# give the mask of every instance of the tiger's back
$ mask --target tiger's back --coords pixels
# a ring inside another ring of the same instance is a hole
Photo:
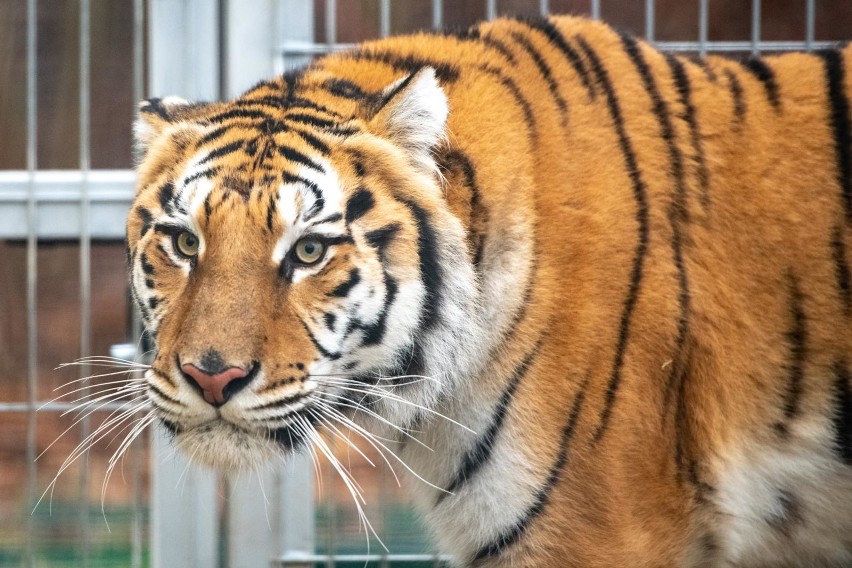
[[[456,495],[442,499],[428,491],[423,505],[447,543],[484,563],[579,565],[754,565],[843,564],[852,560],[852,474],[849,444],[849,371],[852,337],[849,255],[851,217],[848,50],[737,61],[712,56],[700,64],[663,53],[593,22],[554,17],[548,22],[498,21],[458,39],[402,39],[366,46],[355,57],[329,61],[320,66],[358,82],[362,66],[431,65],[444,70],[451,111],[448,130],[457,149],[445,158],[450,203],[459,184],[477,195],[471,215],[480,221],[482,287],[498,290],[510,278],[515,292],[494,322],[511,339],[485,371],[496,383],[489,397],[480,382],[447,411],[464,421],[480,406],[479,438],[459,444],[457,462],[430,467],[429,455],[408,444],[410,457],[435,479],[448,478]],[[465,526],[473,523],[483,538],[472,543]],[[435,432],[425,440],[438,446],[447,432]],[[473,519],[485,510],[494,511],[491,519]]]
[[[476,340],[458,360],[424,363],[426,371],[454,363],[467,371],[437,399],[435,410],[472,430],[419,415],[410,426],[422,444],[404,443],[400,453],[414,471],[444,490],[413,482],[414,495],[442,545],[462,564],[490,566],[753,566],[848,565],[852,560],[852,170],[850,48],[815,54],[793,54],[738,62],[713,56],[699,63],[663,53],[594,21],[567,17],[540,21],[498,20],[457,35],[421,35],[370,42],[352,52],[325,57],[299,75],[260,85],[240,98],[244,108],[284,93],[346,117],[402,76],[432,66],[450,104],[446,141],[433,149],[448,209],[466,229],[467,259],[475,271],[477,318],[467,330]],[[422,261],[429,244],[420,236],[421,273],[426,281],[453,281],[454,270]],[[464,315],[445,307],[437,322],[463,320]],[[326,125],[313,115],[304,121],[321,134]],[[364,162],[365,175],[388,166]],[[448,300],[433,290],[434,304]],[[428,223],[417,217],[422,236]]]

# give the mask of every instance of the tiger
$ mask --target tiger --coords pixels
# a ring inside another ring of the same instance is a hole
[[[370,41],[268,80],[227,102],[190,102],[173,96],[141,102],[136,125],[138,191],[127,221],[131,289],[156,351],[145,379],[150,404],[176,446],[196,462],[221,471],[245,470],[301,452],[328,452],[335,439],[359,434],[405,469],[412,500],[454,565],[484,567],[679,567],[852,566],[852,139],[852,47],[736,59],[713,55],[699,59],[668,53],[602,23],[574,15],[540,19],[500,18],[457,32],[427,32]]]

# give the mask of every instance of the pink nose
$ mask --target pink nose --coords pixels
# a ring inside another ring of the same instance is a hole
[[[210,374],[202,370],[191,364],[185,364],[181,366],[182,371],[196,383],[201,389],[205,400],[212,405],[217,406],[224,404],[230,397],[234,393],[244,385],[234,388],[236,385],[234,381],[245,378],[249,372],[239,367],[230,367],[219,373],[214,374]]]

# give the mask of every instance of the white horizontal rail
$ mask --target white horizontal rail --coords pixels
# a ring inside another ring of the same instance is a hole
[[[800,51],[818,49],[829,49],[838,47],[841,42],[829,41],[762,41],[755,43],[751,41],[709,41],[705,42],[693,41],[654,41],[654,45],[663,51],[684,52],[751,52],[753,48],[763,52],[775,52]],[[337,52],[355,48],[359,44],[349,43],[323,44],[298,41],[289,41],[283,43],[281,47],[282,56],[311,55],[320,55],[332,52]]]
[[[40,239],[69,239],[78,240],[85,224],[91,239],[124,239],[125,233],[124,221],[135,194],[136,177],[132,170],[92,170],[84,173],[78,170],[43,170],[34,172],[32,179],[36,210],[36,236]],[[27,212],[29,193],[30,174],[26,171],[0,171],[0,239],[26,239],[28,234]],[[82,204],[84,193],[89,207],[87,223],[82,222]]]

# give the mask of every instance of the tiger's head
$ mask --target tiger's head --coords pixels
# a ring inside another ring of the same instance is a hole
[[[156,350],[147,378],[147,394],[155,412],[174,436],[175,444],[195,460],[223,470],[249,467],[315,440],[317,429],[370,422],[404,428],[421,418],[449,388],[467,357],[465,331],[474,315],[476,281],[464,227],[446,205],[433,152],[445,137],[448,101],[431,68],[425,68],[374,92],[363,92],[352,83],[314,73],[310,80],[294,75],[262,84],[232,102],[196,104],[173,98],[143,102],[135,131],[140,154],[138,193],[127,224],[132,291]]]

